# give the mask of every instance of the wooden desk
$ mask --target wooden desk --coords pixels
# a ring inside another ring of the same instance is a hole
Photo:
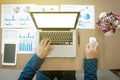
[[[100,45],[100,50],[98,58],[99,58],[99,68],[102,69],[120,69],[120,64],[119,60],[120,56],[120,43],[119,45],[120,39],[120,32],[118,32],[114,34],[110,37],[106,37],[97,29],[93,30],[80,30],[80,46],[77,45],[77,54],[76,58],[47,58],[41,68],[43,70],[82,70],[83,68],[83,60],[85,52],[85,48],[86,44],[87,43],[90,36],[95,36]],[[95,7],[95,20],[97,20],[100,13],[106,11],[111,11],[120,12],[119,10],[120,6],[120,0],[115,0],[117,1],[111,0],[109,1],[111,1],[108,5],[108,1],[110,0],[69,0],[69,3],[68,0],[50,0],[52,1],[44,0],[16,0],[3,0],[0,2],[0,6],[2,4],[26,4],[35,3],[41,5],[58,5],[62,4],[79,5],[94,5]],[[23,69],[23,68],[32,55],[18,55],[17,60],[17,65],[14,67],[10,67],[2,66],[1,63],[1,53],[0,55],[0,68],[11,69]],[[1,44],[1,28],[0,30],[0,46]],[[0,10],[1,11],[1,8]],[[1,13],[0,14],[1,16]]]
[[[105,37],[99,30],[95,29],[96,30],[80,30],[80,45],[77,45],[77,56],[74,58],[46,58],[44,63],[41,68],[41,70],[82,70],[83,68],[83,60],[85,56],[84,57],[85,52],[85,48],[86,44],[88,41],[90,36],[95,36],[100,45],[100,49],[98,57],[99,61],[99,68],[102,69],[120,69],[120,65],[119,61],[120,55],[120,48],[119,50],[120,46],[119,41],[120,41],[120,37],[118,37],[120,34],[119,32],[114,34],[110,37]],[[31,57],[33,55],[22,55],[18,54],[17,59],[17,65],[15,67],[3,66],[1,64],[1,53],[0,56],[0,68],[15,69],[23,69],[25,65]],[[1,29],[0,31],[1,33]]]

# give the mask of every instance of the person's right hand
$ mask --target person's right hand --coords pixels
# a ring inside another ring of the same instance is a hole
[[[99,48],[99,44],[97,42],[94,42],[90,44],[89,42],[86,46],[86,58],[88,59],[92,59],[96,58]]]
[[[51,41],[50,39],[44,39],[40,42],[40,46],[39,44],[36,54],[42,59],[44,58],[50,53],[51,49],[50,45]]]

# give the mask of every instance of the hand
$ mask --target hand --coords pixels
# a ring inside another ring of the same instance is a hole
[[[50,53],[51,49],[50,45],[51,41],[50,39],[43,39],[40,43],[40,44],[37,50],[37,54],[42,60],[44,58]]]
[[[88,59],[92,59],[96,58],[99,48],[99,46],[97,42],[94,42],[90,44],[89,42],[86,46],[86,58]]]

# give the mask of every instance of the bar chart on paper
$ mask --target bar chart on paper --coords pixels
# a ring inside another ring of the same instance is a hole
[[[29,31],[27,32],[26,32],[19,34],[19,53],[34,53],[34,39],[35,41],[34,33]]]

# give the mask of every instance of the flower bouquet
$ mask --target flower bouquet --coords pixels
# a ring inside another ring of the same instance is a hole
[[[106,36],[110,36],[113,32],[114,33],[118,30],[120,30],[120,14],[118,14],[114,12],[102,12],[99,16],[99,18],[97,22],[96,22],[98,26],[98,27],[102,33],[103,32]]]

